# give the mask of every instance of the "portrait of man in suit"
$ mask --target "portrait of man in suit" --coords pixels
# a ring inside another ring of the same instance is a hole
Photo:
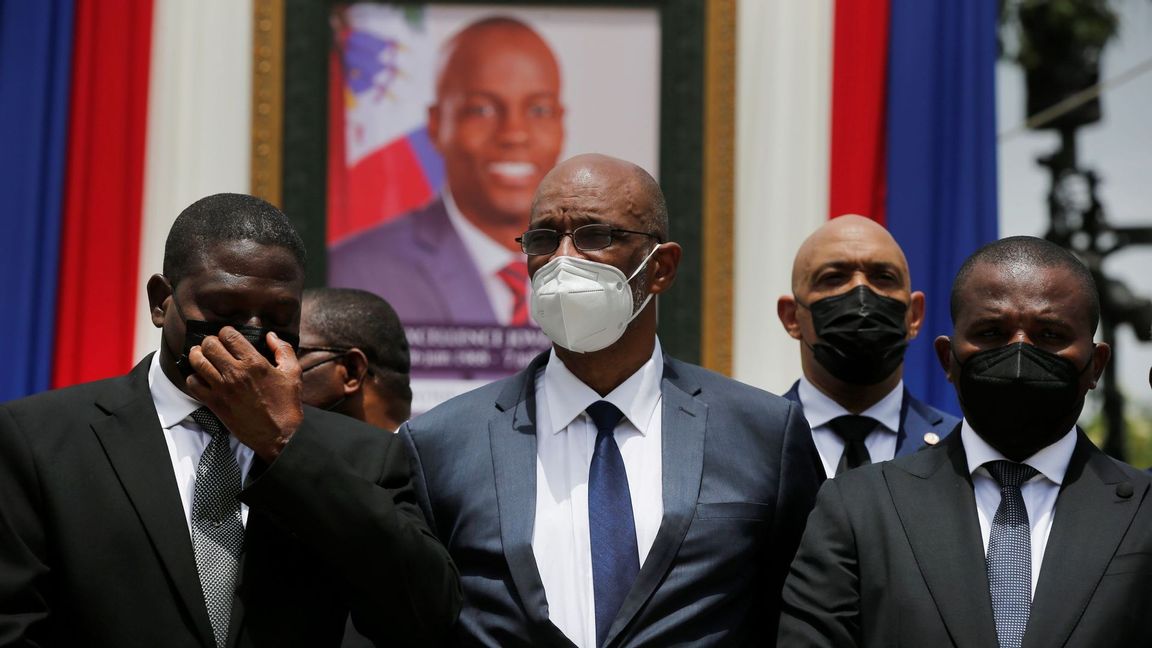
[[[779,644],[789,646],[836,646],[1079,647],[1151,645],[1152,506],[1149,476],[1100,452],[1076,425],[1087,392],[1094,388],[1110,356],[1109,346],[1092,341],[1101,311],[1092,275],[1075,256],[1051,242],[1031,237],[1011,237],[986,245],[968,258],[955,277],[951,297],[953,333],[935,339],[935,351],[958,395],[964,415],[961,429],[934,447],[892,461],[849,471],[824,484],[784,588]]]
[[[363,289],[381,295],[391,303],[405,324],[489,324],[517,326],[530,325],[527,309],[527,271],[515,240],[528,220],[532,196],[543,175],[556,164],[564,139],[560,68],[549,44],[526,23],[507,17],[489,17],[466,26],[443,45],[436,74],[435,101],[428,109],[428,137],[444,161],[445,185],[439,196],[426,206],[366,230],[333,246],[329,252],[329,285]]]
[[[219,193],[197,201],[177,216],[165,243],[163,271],[147,281],[151,320],[162,332],[160,347],[126,375],[48,392],[0,405],[0,644],[47,646],[164,646],[179,647],[338,646],[350,612],[361,632],[388,645],[424,645],[441,639],[454,620],[461,600],[457,575],[443,547],[433,538],[416,503],[403,444],[365,424],[301,404],[300,368],[293,350],[299,327],[306,250],[282,212],[257,197]]]
[[[904,351],[919,332],[924,317],[925,295],[912,289],[906,256],[890,233],[875,221],[858,215],[845,215],[829,220],[806,239],[795,256],[792,275],[792,293],[778,298],[777,312],[786,332],[799,342],[803,375],[784,396],[802,405],[825,473],[829,477],[859,466],[903,456],[941,440],[953,430],[960,420],[915,398],[903,384]]]
[[[774,637],[781,583],[819,483],[808,428],[796,404],[665,355],[656,334],[656,299],[674,284],[682,248],[668,239],[668,213],[661,189],[650,175],[630,162],[599,155],[581,155],[561,163],[543,179],[534,200],[531,220],[520,239],[532,278],[531,313],[554,344],[523,371],[449,401],[401,426],[422,507],[461,572],[465,603],[456,630],[459,644],[495,646],[754,645]]]

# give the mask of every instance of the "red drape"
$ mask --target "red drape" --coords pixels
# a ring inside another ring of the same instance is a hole
[[[884,224],[886,191],[885,108],[889,13],[889,0],[835,0],[832,89],[829,216],[833,217],[847,213],[858,213]]]
[[[329,56],[328,107],[327,214],[327,241],[332,242],[341,238],[353,228],[348,221],[348,180],[346,158],[345,105],[345,84],[339,51],[334,49]]]
[[[78,0],[76,4],[68,147],[53,386],[64,386],[123,373],[132,365],[137,295],[144,289],[137,275],[142,201],[153,5],[152,0]]]

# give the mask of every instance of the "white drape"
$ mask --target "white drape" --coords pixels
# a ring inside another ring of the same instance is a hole
[[[250,192],[250,157],[253,6],[251,0],[155,0],[149,95],[149,115],[145,175],[135,350],[138,358],[159,348],[159,330],[151,324],[144,286],[149,276],[161,271],[164,241],[173,221],[182,209],[201,197],[217,192]]]
[[[776,298],[790,291],[791,262],[801,241],[827,219],[833,0],[740,0],[738,6],[738,58],[736,183],[733,377],[780,394],[800,376],[799,344],[785,334],[776,314]]]

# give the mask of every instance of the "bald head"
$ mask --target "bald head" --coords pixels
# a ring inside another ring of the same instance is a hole
[[[459,31],[442,46],[438,63],[436,91],[438,99],[451,92],[486,65],[486,60],[500,58],[500,54],[511,51],[515,53],[515,58],[539,68],[531,72],[548,78],[555,91],[559,93],[560,71],[556,58],[548,44],[527,24],[510,17],[495,16],[472,23]],[[508,66],[505,73],[514,74],[524,71],[523,67]]]
[[[855,265],[897,273],[901,288],[910,290],[910,280],[906,258],[896,241],[886,229],[874,221],[860,215],[848,214],[830,220],[819,228],[802,243],[794,260],[792,275],[792,292],[798,296],[821,281],[821,274]]]
[[[866,217],[851,214],[837,217],[823,224],[802,243],[793,262],[792,293],[778,297],[777,313],[788,335],[800,342],[803,375],[820,390],[852,412],[862,412],[892,391],[902,378],[903,349],[917,334],[923,321],[924,294],[912,291],[907,261],[900,247],[885,228]],[[829,325],[832,320],[851,323],[841,330]],[[854,333],[845,332],[856,326]],[[851,306],[851,313],[842,309]]]
[[[669,238],[668,212],[664,196],[656,180],[646,171],[634,163],[601,154],[582,154],[561,162],[542,179],[533,204],[533,222],[537,221],[539,206],[554,204],[558,199],[577,194],[583,194],[613,207],[633,220],[631,227],[654,234],[662,243]]]

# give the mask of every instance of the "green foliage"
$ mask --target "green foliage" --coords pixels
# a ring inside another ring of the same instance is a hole
[[[1127,406],[1125,419],[1126,429],[1125,441],[1127,454],[1126,462],[1139,468],[1145,468],[1152,467],[1152,406],[1146,403],[1137,404],[1130,401]],[[1104,420],[1102,415],[1098,414],[1083,426],[1087,434],[1098,447],[1102,447],[1104,435]]]
[[[1054,55],[1059,58],[1061,54],[1076,53],[1083,57],[1096,58],[1106,43],[1118,32],[1118,17],[1107,0],[1001,0],[1000,9],[1002,56],[1018,63],[1026,70],[1033,70],[1050,63]],[[1004,43],[1015,43],[1015,51],[1010,51]]]

